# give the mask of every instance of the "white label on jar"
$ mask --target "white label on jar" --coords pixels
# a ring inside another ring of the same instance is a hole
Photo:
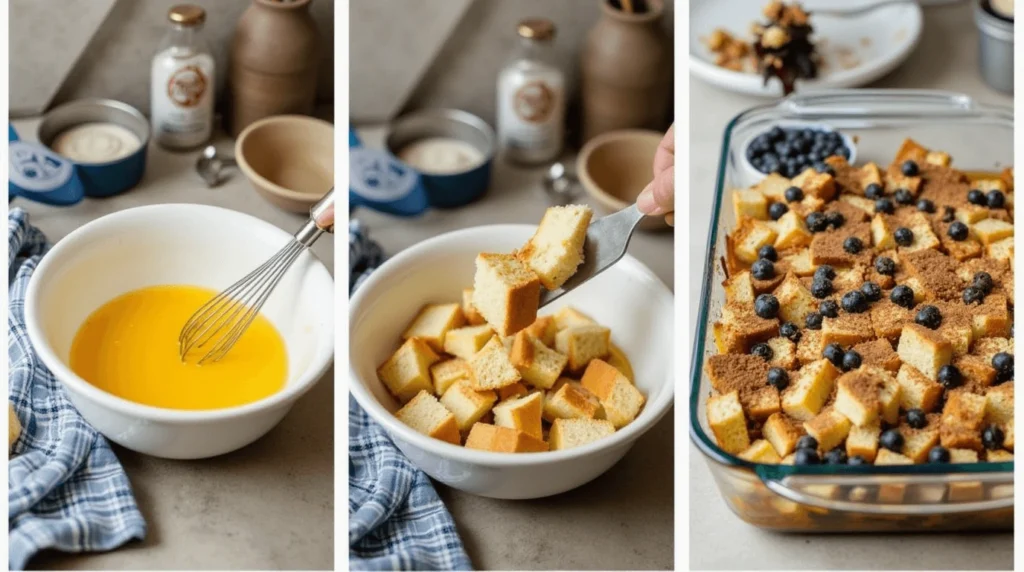
[[[565,106],[563,81],[560,73],[528,73],[523,70],[510,68],[503,71],[499,78],[498,95],[498,133],[501,146],[516,159],[528,161],[542,161],[554,158],[561,151],[564,134],[564,114]]]
[[[207,54],[198,54],[183,58],[173,56],[174,47],[154,56],[152,65],[151,106],[153,133],[155,140],[160,144],[171,147],[191,147],[200,145],[209,139],[212,129],[214,94],[214,60]]]

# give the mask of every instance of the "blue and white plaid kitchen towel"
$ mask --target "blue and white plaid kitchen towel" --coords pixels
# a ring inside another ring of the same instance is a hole
[[[350,568],[354,570],[471,570],[471,564],[456,530],[452,517],[440,499],[427,475],[414,466],[392,442],[384,430],[367,415],[350,395],[349,400],[349,512]],[[382,261],[382,250],[367,235],[356,220],[352,220],[349,227],[350,269],[350,295]]]
[[[16,207],[8,216],[9,266],[9,396],[23,429],[9,463],[9,567],[22,570],[31,557],[43,549],[55,549],[67,552],[105,551],[145,536],[146,524],[136,504],[128,478],[106,440],[83,419],[68,399],[57,380],[32,351],[24,320],[24,301],[29,279],[49,246],[42,232],[30,225],[27,213]]]

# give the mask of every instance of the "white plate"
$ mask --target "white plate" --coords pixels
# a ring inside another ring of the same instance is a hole
[[[919,41],[924,20],[920,6],[912,3],[882,7],[855,17],[839,17],[812,14],[814,5],[841,4],[825,0],[802,3],[811,13],[811,24],[814,28],[813,37],[826,63],[816,80],[798,82],[797,91],[858,87],[879,79],[905,61]],[[702,41],[717,28],[721,28],[742,39],[749,40],[751,22],[764,20],[761,11],[767,0],[692,0],[690,10],[690,64],[692,73],[698,78],[726,90],[763,97],[777,97],[782,95],[782,83],[773,78],[766,87],[758,74],[732,71],[715,65],[713,55]],[[877,2],[877,0],[851,0],[842,4],[850,7]]]

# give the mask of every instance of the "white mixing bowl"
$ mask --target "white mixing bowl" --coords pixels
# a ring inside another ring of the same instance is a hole
[[[333,281],[325,266],[308,251],[301,254],[261,311],[283,336],[288,354],[288,378],[282,391],[243,406],[212,410],[176,410],[138,404],[107,393],[76,375],[68,365],[72,340],[87,316],[113,298],[138,288],[166,284],[187,284],[219,290],[229,286],[278,251],[292,235],[252,216],[221,208],[186,204],[165,204],[130,209],[102,217],[74,231],[58,243],[42,259],[30,281],[26,297],[25,316],[32,347],[65,388],[73,404],[90,424],[112,441],[136,451],[164,458],[197,459],[231,452],[256,440],[278,424],[294,403],[320,379],[333,360]]]
[[[398,347],[403,330],[425,303],[461,301],[461,289],[472,286],[475,256],[481,252],[509,252],[523,245],[537,227],[525,225],[494,225],[467,229],[438,236],[406,249],[377,269],[352,297],[350,304],[350,391],[365,411],[387,431],[398,447],[415,464],[433,478],[455,488],[483,496],[510,499],[537,498],[556,494],[578,487],[602,474],[626,454],[632,445],[662,417],[672,405],[674,384],[673,296],[666,286],[635,258],[628,256],[594,279],[541,310],[541,315],[554,312],[563,306],[573,306],[612,330],[612,341],[623,350],[634,368],[636,384],[648,400],[637,419],[611,436],[578,448],[552,452],[506,454],[467,449],[425,436],[397,420],[393,414],[400,406],[379,380],[375,370]]]

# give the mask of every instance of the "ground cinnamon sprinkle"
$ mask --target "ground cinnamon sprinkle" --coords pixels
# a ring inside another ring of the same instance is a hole
[[[960,297],[964,284],[956,274],[957,264],[955,260],[937,251],[930,249],[925,249],[919,251],[902,254],[901,259],[910,274],[917,277],[926,291],[937,299],[954,300]]]
[[[877,366],[890,371],[897,371],[901,362],[898,355],[886,339],[877,339],[870,341],[861,343],[851,348],[861,356],[863,365],[868,365]]]
[[[706,363],[705,371],[709,378],[714,389],[721,394],[737,390],[742,398],[767,386],[767,375],[770,367],[761,357],[750,355],[730,354],[720,355],[711,356]]]

